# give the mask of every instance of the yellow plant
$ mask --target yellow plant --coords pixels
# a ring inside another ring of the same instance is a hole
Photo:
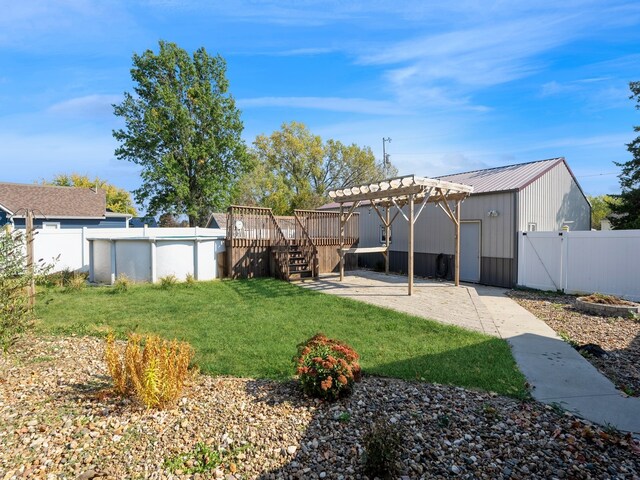
[[[114,388],[119,394],[134,396],[148,408],[164,408],[177,400],[184,386],[188,376],[190,363],[193,357],[193,349],[188,343],[175,340],[169,341],[154,335],[146,336],[142,345],[143,336],[136,334],[130,334],[124,352],[116,346],[114,335],[108,334],[105,356],[108,369],[114,381]]]

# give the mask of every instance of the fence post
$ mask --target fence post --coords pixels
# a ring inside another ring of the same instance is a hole
[[[561,242],[560,249],[561,247],[560,258],[560,270],[561,268],[560,277],[560,287],[563,293],[567,290],[568,278],[568,256],[569,252],[568,246],[570,234],[569,230],[562,233],[561,238]]]
[[[82,227],[81,236],[81,255],[82,269],[84,270],[86,263],[87,255],[88,243],[86,239],[87,229],[87,227]],[[89,251],[89,260],[91,260],[91,256]]]
[[[115,284],[117,272],[116,271],[116,243],[115,239],[111,239],[110,242],[111,266],[110,279],[110,283],[111,285]]]

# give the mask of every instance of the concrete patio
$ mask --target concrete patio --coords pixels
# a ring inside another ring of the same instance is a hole
[[[538,401],[559,406],[581,417],[604,426],[609,425],[624,431],[640,433],[640,398],[627,397],[616,389],[614,385],[574,349],[560,338],[548,325],[505,295],[506,289],[467,284],[456,287],[451,282],[421,279],[416,279],[412,296],[407,296],[405,276],[385,274],[362,270],[349,272],[341,283],[338,275],[324,275],[317,280],[300,282],[302,287],[365,302],[448,324],[455,325],[505,339],[509,344],[517,364],[531,386],[531,394]]]

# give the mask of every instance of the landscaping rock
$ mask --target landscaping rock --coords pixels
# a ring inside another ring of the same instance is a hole
[[[196,375],[175,407],[164,411],[146,410],[111,393],[102,358],[103,341],[91,338],[53,338],[25,337],[8,356],[0,357],[0,420],[0,479],[29,478],[182,478],[265,479],[293,478],[362,479],[363,437],[378,418],[395,418],[402,435],[400,478],[607,478],[632,479],[640,477],[638,465],[640,446],[632,438],[601,429],[533,401],[522,401],[455,387],[370,377],[357,384],[352,396],[328,404],[304,397],[293,383]],[[197,443],[222,452],[226,461],[202,473],[188,473],[199,459],[193,456]],[[349,412],[348,421],[336,421],[336,412]],[[190,455],[182,464],[174,463],[178,455]]]

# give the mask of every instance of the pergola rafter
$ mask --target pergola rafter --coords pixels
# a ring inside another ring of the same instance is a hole
[[[399,214],[408,222],[409,229],[408,242],[408,294],[411,295],[413,289],[414,225],[427,203],[436,203],[451,220],[455,227],[455,285],[459,285],[460,216],[460,207],[463,200],[473,192],[472,186],[410,175],[385,180],[370,184],[334,190],[329,192],[329,196],[340,205],[340,280],[344,280],[344,254],[349,253],[362,253],[381,252],[385,257],[385,272],[389,274],[389,251],[391,226]],[[385,247],[352,248],[344,249],[344,226],[354,212],[363,202],[368,202],[376,212],[385,228]],[[393,207],[397,210],[392,218],[390,212]],[[408,217],[402,209],[408,205]],[[345,204],[350,204],[345,214]],[[415,205],[421,205],[416,213]],[[384,215],[380,209],[384,209]]]

